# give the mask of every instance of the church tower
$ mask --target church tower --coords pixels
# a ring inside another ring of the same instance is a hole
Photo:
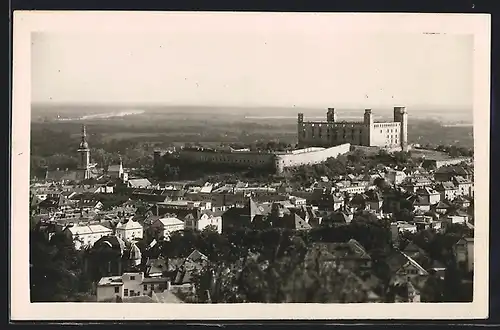
[[[79,161],[80,159],[78,168],[82,173],[82,179],[85,180],[90,178],[90,150],[88,144],[86,140],[86,129],[85,125],[82,125],[81,141],[78,150],[79,155],[80,153]]]

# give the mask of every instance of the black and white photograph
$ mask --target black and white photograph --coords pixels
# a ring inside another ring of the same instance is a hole
[[[14,65],[12,242],[20,257],[13,257],[13,285],[22,286],[29,306],[72,306],[52,308],[52,319],[96,311],[100,317],[115,308],[134,318],[148,317],[157,308],[171,318],[273,318],[273,305],[290,318],[312,318],[321,309],[321,318],[377,318],[420,317],[445,315],[448,307],[457,319],[487,316],[487,281],[489,170],[489,18],[481,15],[452,15],[374,14],[200,13],[47,13],[19,15],[19,34],[14,33]],[[170,307],[144,307],[136,303],[166,304]]]

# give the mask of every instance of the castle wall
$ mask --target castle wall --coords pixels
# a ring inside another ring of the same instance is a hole
[[[401,144],[400,135],[400,123],[396,122],[388,122],[386,123],[374,123],[371,131],[370,140],[370,146],[385,147],[395,147]]]
[[[213,164],[221,164],[232,165],[242,167],[272,167],[274,164],[274,154],[270,153],[244,152],[236,152],[189,150],[180,150],[179,155],[180,159],[192,162],[199,162]]]
[[[298,140],[300,146],[305,147],[311,146],[328,147],[345,143],[349,143],[357,145],[367,145],[369,142],[369,126],[361,122],[357,123],[347,122],[343,123],[325,122],[305,122],[298,126],[300,127]]]
[[[313,151],[304,150],[304,152],[300,152],[285,154],[277,154],[275,162],[276,171],[279,173],[283,172],[285,169],[299,166],[303,165],[307,165],[316,164],[326,161],[329,157],[336,157],[342,154],[349,152],[351,145],[348,143],[333,147],[319,150],[311,150]]]

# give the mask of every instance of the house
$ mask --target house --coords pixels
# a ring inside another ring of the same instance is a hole
[[[441,201],[432,207],[434,208],[434,209],[437,214],[446,214],[452,207],[449,202],[445,201]]]
[[[125,241],[134,241],[139,240],[143,238],[143,226],[139,222],[135,221],[131,218],[124,223],[120,222],[118,223],[115,230],[117,236]]]
[[[167,262],[165,259],[161,258],[156,258],[158,259],[148,259],[146,262],[146,270],[145,274],[149,277],[160,277],[164,274],[163,273],[167,271]]]
[[[394,302],[399,303],[417,303],[421,301],[421,295],[420,290],[418,290],[412,282],[412,280],[407,280],[403,282],[397,282],[393,284],[393,288],[395,296]]]
[[[395,271],[395,275],[394,279],[398,281],[410,281],[414,278],[420,276],[429,276],[428,272],[417,262],[412,258],[404,253],[405,252],[400,252],[403,257],[404,257],[404,261],[402,265]]]
[[[156,220],[152,223],[150,227],[155,234],[155,238],[169,238],[170,234],[176,231],[184,230],[185,226],[184,222],[176,217],[170,216],[166,216],[168,217],[163,217]]]
[[[351,222],[353,217],[349,217],[349,216],[346,211],[339,210],[332,213],[331,213],[326,216],[321,218],[321,223],[319,223],[323,226],[326,226],[336,224],[347,224]]]
[[[139,248],[132,242],[125,241],[114,235],[109,236],[105,236],[95,242],[93,246],[89,249],[85,251],[84,266],[85,271],[91,274],[97,274],[102,277],[111,276],[118,276],[123,274],[123,272],[131,271],[135,270],[142,260],[142,254]]]
[[[147,179],[143,178],[140,178],[136,179],[129,179],[127,182],[127,187],[132,188],[148,188],[152,186],[151,182]]]
[[[431,186],[432,182],[428,177],[420,175],[416,175],[414,176],[409,176],[404,179],[400,186],[406,191],[411,193],[415,193],[417,189],[422,187]]]
[[[433,218],[432,216],[423,214],[424,215],[415,215],[413,221],[417,226],[418,230],[423,230],[431,228],[433,222]]]
[[[310,224],[294,212],[288,212],[287,214],[283,214],[283,216],[274,218],[272,219],[272,223],[273,227],[278,228],[285,228],[293,230],[307,230],[312,228]]]
[[[112,178],[121,179],[123,178],[124,171],[122,161],[120,157],[120,163],[117,165],[112,165],[108,166],[107,173],[108,176]]]
[[[187,215],[184,219],[185,227],[187,229],[191,229],[201,231],[210,226],[214,228],[219,234],[222,233],[223,226],[222,225],[222,212],[214,212],[210,210],[202,210],[199,217],[195,217],[192,213]]]
[[[471,205],[471,201],[467,198],[464,197],[460,195],[458,196],[453,201],[453,203],[459,208],[467,209],[465,208],[467,208]]]
[[[168,278],[160,277],[149,278],[144,276],[144,272],[131,272],[129,273],[125,273],[121,276],[105,277],[101,278],[97,286],[97,301],[103,302],[104,301],[112,301],[119,297],[122,299],[130,297],[143,296],[151,295],[154,292],[159,292],[168,291],[170,288],[170,282]]]
[[[109,194],[113,194],[114,192],[114,184],[112,183],[105,183],[107,184],[100,185],[98,188],[97,193]]]
[[[446,181],[439,183],[436,188],[436,190],[440,193],[441,197],[441,200],[454,200],[458,195],[458,191],[456,186],[450,181]]]
[[[298,206],[305,206],[307,204],[307,200],[304,198],[294,196],[290,196],[290,200],[293,205]]]
[[[454,212],[456,214],[449,214],[444,217],[441,218],[442,223],[446,225],[457,224],[461,224],[465,225],[467,223],[468,217],[467,215],[463,215],[457,214]]]
[[[457,188],[457,195],[462,196],[472,196],[473,194],[473,184],[471,180],[463,177],[461,176],[454,176],[451,181],[452,181]]]
[[[462,269],[466,270],[470,272],[474,270],[474,238],[462,237],[453,245],[453,250],[457,261]]]
[[[340,194],[332,194],[331,189],[325,188],[318,188],[320,189],[315,189],[310,199],[310,203],[315,206],[316,206],[321,210],[336,210],[341,208],[344,204],[344,197]]]
[[[472,168],[468,168],[468,166],[464,166],[460,164],[444,166],[436,170],[434,174],[435,180],[441,182],[448,181],[452,181],[454,177],[460,176],[467,180],[472,180],[474,174]]]
[[[98,200],[91,198],[82,198],[79,204],[79,208],[84,212],[99,211],[103,208],[103,204]]]
[[[380,214],[382,213],[383,203],[383,199],[380,193],[377,192],[373,190],[369,190],[366,194],[367,198],[366,196],[365,202],[367,207],[367,209]]]
[[[359,270],[371,268],[371,258],[360,243],[353,239],[352,239],[344,243],[313,243],[312,247],[307,252],[304,261],[306,264],[310,264],[312,260],[318,260],[322,262],[330,263],[336,265],[342,265],[347,269],[355,271],[355,270]]]
[[[433,205],[437,203],[441,200],[441,196],[439,192],[435,190],[430,187],[421,187],[416,190],[416,194],[417,196],[422,198],[424,203],[429,205]]]
[[[413,200],[413,206],[414,210],[416,213],[421,212],[427,212],[431,210],[431,204],[427,201],[425,197],[421,196],[415,196]]]
[[[418,228],[416,224],[412,224],[405,222],[401,221],[397,223],[398,231],[402,233],[405,232],[416,233],[418,230]]]
[[[77,250],[81,249],[84,246],[93,246],[95,242],[96,242],[103,237],[112,235],[113,231],[110,229],[98,224],[94,225],[69,225],[63,232],[70,237],[73,241]]]
[[[385,180],[389,183],[393,185],[399,185],[403,182],[406,177],[406,174],[402,171],[392,170],[392,169],[388,171],[385,176]]]
[[[181,285],[192,284],[193,274],[202,269],[206,265],[208,261],[208,257],[201,253],[197,250],[193,250],[186,258],[181,258],[173,260],[169,260],[169,264],[173,266],[171,270],[170,268],[168,274],[172,280],[171,283],[174,285]]]
[[[271,225],[268,219],[268,217],[271,211],[271,206],[264,204],[258,204],[251,198],[247,198],[246,203],[241,206],[234,206],[222,214],[223,232],[241,228],[269,228]]]
[[[60,206],[61,200],[61,196],[56,196],[58,197],[48,197],[43,200],[39,203],[38,204],[38,213],[41,214],[52,214],[57,211],[58,211]]]

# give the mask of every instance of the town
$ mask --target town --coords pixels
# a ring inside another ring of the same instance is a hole
[[[297,114],[297,145],[284,148],[249,148],[187,146],[155,151],[150,165],[140,169],[128,167],[122,160],[105,166],[93,162],[87,127],[82,125],[80,144],[74,148],[79,160],[77,169],[47,170],[44,176],[32,178],[30,190],[31,301],[77,301],[174,303],[309,302],[320,303],[471,302],[474,264],[474,167],[472,150],[456,156],[456,147],[423,147],[408,140],[408,113],[405,107],[394,107],[394,122],[376,122],[370,109],[365,110],[363,122],[337,121],[335,109],[329,107],[325,121],[305,122],[303,114]],[[204,181],[189,175],[195,172],[215,173]],[[188,179],[170,180],[176,175],[179,171]]]

